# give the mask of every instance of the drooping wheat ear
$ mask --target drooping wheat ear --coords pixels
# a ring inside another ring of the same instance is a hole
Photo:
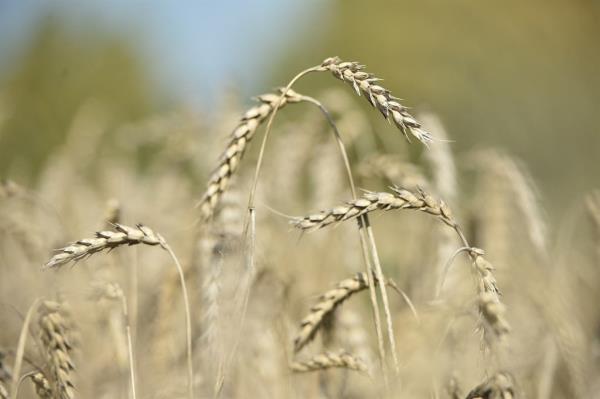
[[[351,296],[369,287],[367,276],[365,272],[360,272],[351,278],[345,279],[339,282],[336,287],[326,292],[320,297],[319,302],[310,309],[310,313],[301,321],[301,329],[294,341],[294,351],[298,352],[313,339],[326,317],[332,313],[335,309]]]
[[[31,380],[34,385],[37,396],[41,399],[53,399],[54,397],[51,383],[41,371],[39,371],[31,374],[30,376]]]
[[[500,338],[508,331],[508,323],[504,318],[504,308],[501,304],[498,287],[493,272],[494,268],[483,256],[483,251],[470,246],[458,224],[454,219],[451,211],[443,201],[434,198],[422,190],[414,193],[410,191],[396,187],[391,187],[393,193],[365,191],[362,197],[356,200],[349,201],[344,205],[329,209],[316,214],[292,219],[290,223],[297,228],[308,231],[322,228],[329,225],[361,216],[376,210],[384,210],[405,209],[421,211],[435,216],[455,231],[463,243],[464,248],[471,258],[474,268],[477,273],[479,305],[480,312],[486,321]],[[497,305],[491,306],[490,300],[494,301]]]
[[[138,224],[135,228],[119,224],[114,224],[115,231],[105,231],[97,232],[95,238],[89,238],[80,240],[68,246],[63,248],[45,264],[44,268],[54,268],[88,257],[95,253],[125,245],[129,245],[144,244],[153,246],[158,245],[166,249],[167,244],[162,237],[146,226]]]
[[[516,397],[513,378],[508,372],[497,372],[481,384],[476,387],[467,395],[466,399],[513,399]]]
[[[8,393],[3,383],[0,382],[0,399],[8,399]]]
[[[236,171],[249,143],[252,139],[257,129],[275,109],[280,98],[280,94],[269,93],[257,97],[260,104],[248,110],[241,119],[238,125],[231,134],[228,145],[219,158],[218,165],[210,177],[208,182],[206,191],[197,205],[200,209],[200,215],[201,221],[205,221],[210,218],[213,214],[220,197],[227,188],[231,177]],[[288,90],[279,105],[279,109],[289,103],[293,103],[301,101],[301,96],[291,90]]]
[[[362,197],[355,200],[349,201],[344,205],[322,211],[320,213],[292,219],[290,223],[295,227],[304,230],[313,230],[322,228],[331,224],[336,223],[355,218],[376,210],[382,210],[409,209],[422,211],[436,216],[445,223],[452,227],[456,226],[450,210],[443,201],[437,201],[420,189],[417,193],[396,187],[392,187],[393,193],[377,192],[365,191]]]
[[[319,354],[306,361],[295,361],[290,364],[290,369],[294,372],[309,372],[323,370],[333,368],[342,368],[364,372],[366,373],[368,369],[362,361],[351,354],[344,352],[335,353],[328,352]]]
[[[52,389],[58,399],[72,399],[75,395],[73,380],[74,365],[71,356],[73,348],[69,338],[70,333],[68,329],[67,324],[61,312],[61,303],[46,300],[41,303],[38,309],[39,316],[38,323],[40,328],[41,340],[45,352],[46,360],[50,368]]]
[[[185,313],[188,379],[188,395],[190,399],[194,398],[193,389],[192,333],[191,328],[191,316],[188,293],[186,287],[185,278],[181,264],[173,251],[161,235],[144,225],[138,224],[135,228],[119,224],[114,225],[116,231],[105,231],[97,232],[95,238],[82,239],[62,249],[45,264],[45,268],[58,268],[73,261],[77,261],[97,253],[106,249],[112,249],[124,245],[129,245],[144,244],[152,246],[160,245],[169,255],[172,259],[178,271],[184,301]]]
[[[433,141],[433,137],[421,127],[421,124],[415,120],[413,116],[408,113],[407,108],[399,103],[399,99],[391,95],[390,91],[376,84],[381,80],[375,77],[371,74],[363,71],[364,66],[356,62],[343,62],[339,57],[331,57],[323,61],[321,67],[332,72],[335,77],[350,84],[359,96],[363,95],[372,106],[380,111],[387,121],[391,121],[400,129],[406,138],[410,141],[408,134],[409,133],[425,145]]]

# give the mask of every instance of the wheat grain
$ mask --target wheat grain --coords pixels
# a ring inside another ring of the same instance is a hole
[[[50,301],[43,301],[38,308],[39,317],[38,322],[40,328],[41,340],[45,351],[46,359],[50,367],[52,378],[52,389],[56,394],[58,399],[71,399],[75,397],[75,392],[73,382],[73,372],[75,368],[71,356],[73,348],[69,338],[70,331],[67,326],[67,323],[61,312],[61,303]]]
[[[227,188],[231,177],[236,171],[249,143],[254,136],[257,129],[277,107],[281,108],[287,104],[301,101],[301,97],[295,92],[288,90],[279,102],[281,95],[272,93],[262,95],[257,97],[260,104],[249,109],[244,115],[230,137],[229,142],[225,150],[221,155],[217,166],[209,179],[206,190],[198,204],[201,221],[207,221],[213,214],[220,197]]]
[[[513,377],[509,373],[503,372],[498,372],[490,377],[485,381],[470,391],[466,398],[467,399],[515,399],[515,393]]]
[[[330,57],[323,61],[321,65],[322,69],[331,71],[335,77],[350,84],[359,96],[363,95],[372,106],[380,111],[386,120],[391,121],[401,130],[405,137],[409,140],[408,132],[425,145],[433,141],[433,137],[421,127],[421,124],[415,120],[413,116],[409,114],[407,108],[399,103],[399,99],[391,95],[390,91],[376,84],[382,79],[377,78],[371,74],[363,71],[364,66],[356,62],[343,62],[339,57]]]
[[[41,399],[53,399],[54,395],[50,381],[46,377],[40,370],[31,374],[30,378],[34,386],[37,396]]]
[[[290,369],[294,372],[309,372],[329,369],[332,368],[343,368],[367,373],[367,367],[361,360],[350,354],[345,352],[334,353],[326,352],[327,353],[319,354],[306,361],[295,361],[290,364]]]

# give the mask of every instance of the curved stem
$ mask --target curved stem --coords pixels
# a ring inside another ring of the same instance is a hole
[[[132,337],[130,323],[129,315],[127,307],[127,301],[124,295],[121,295],[121,299],[122,311],[125,321],[126,325],[126,333],[128,344],[128,349],[129,363],[131,383],[132,397],[134,399],[136,399],[136,385],[135,378],[134,359],[133,352]]]
[[[17,398],[20,375],[25,348],[28,334],[29,326],[34,311],[37,307],[38,303],[41,300],[38,298],[34,300],[25,317],[21,330],[15,356],[15,364],[13,370],[12,382],[11,387],[11,399],[15,399]]]
[[[441,275],[435,295],[435,299],[438,299],[441,294],[442,289],[448,272],[456,257],[461,253],[465,251],[472,251],[472,247],[464,246],[455,251],[448,260],[445,265]]]
[[[180,263],[175,254],[169,245],[165,243],[164,248],[169,254],[175,263],[179,276],[182,289],[185,310],[186,326],[186,335],[187,357],[188,381],[188,391],[189,399],[194,399],[193,374],[192,351],[192,341],[191,322],[190,309],[187,289],[186,286],[184,273]]]

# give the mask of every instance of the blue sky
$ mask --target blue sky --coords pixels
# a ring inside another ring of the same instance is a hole
[[[139,0],[135,1],[113,0],[87,0],[83,1],[61,0],[0,0],[0,70],[15,60],[26,46],[40,19],[51,9],[65,20],[69,29],[76,33],[92,28],[126,35],[139,51],[159,86],[170,96],[181,101],[209,101],[220,87],[235,84],[245,93],[261,89],[265,84],[262,72],[293,37],[324,28],[331,3],[326,0],[257,0],[247,1]]]

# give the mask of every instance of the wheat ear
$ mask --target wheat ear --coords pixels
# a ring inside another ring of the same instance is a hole
[[[74,363],[71,356],[73,347],[69,337],[70,333],[67,323],[61,311],[62,304],[52,301],[43,301],[38,308],[39,317],[38,322],[40,329],[41,341],[45,351],[46,360],[49,365],[52,376],[53,390],[59,399],[73,399],[75,395],[73,380]]]
[[[340,305],[351,296],[369,287],[367,276],[365,272],[357,273],[354,277],[343,280],[338,283],[336,287],[324,293],[320,298],[317,304],[312,307],[309,314],[301,321],[301,329],[294,341],[294,351],[298,352],[307,344],[312,340],[326,317],[330,314]]]
[[[409,133],[425,145],[433,141],[433,137],[423,129],[421,125],[413,116],[408,113],[408,109],[399,103],[399,99],[391,95],[390,91],[376,84],[381,80],[373,75],[363,71],[365,67],[357,62],[343,62],[339,57],[331,57],[324,60],[321,67],[332,72],[335,77],[350,84],[358,95],[363,97],[375,108],[381,112],[385,119],[394,123],[402,132],[406,138],[410,141],[408,134]]]
[[[226,148],[219,158],[218,164],[208,181],[206,191],[197,205],[200,209],[200,214],[201,221],[205,221],[212,216],[221,196],[226,190],[232,176],[236,171],[249,143],[254,136],[257,129],[275,109],[283,107],[289,103],[293,103],[301,101],[299,95],[291,90],[287,90],[284,95],[270,93],[261,95],[256,98],[261,103],[249,109],[244,115],[237,126],[231,134],[229,141]]]
[[[116,231],[105,231],[97,232],[95,238],[89,238],[80,240],[68,246],[63,248],[45,264],[45,268],[56,268],[74,261],[77,261],[107,249],[113,249],[120,246],[129,245],[144,244],[154,246],[158,245],[169,253],[177,269],[179,276],[182,289],[185,310],[186,322],[187,363],[188,373],[188,394],[190,399],[194,398],[193,389],[193,369],[191,319],[189,301],[183,269],[178,259],[173,251],[161,235],[146,226],[139,224],[134,228],[120,224],[114,225]]]
[[[290,364],[290,369],[294,372],[309,372],[323,370],[333,368],[343,368],[367,373],[367,367],[361,360],[350,354],[345,352],[335,353],[327,352],[325,353],[319,354],[306,361],[295,361]]]

